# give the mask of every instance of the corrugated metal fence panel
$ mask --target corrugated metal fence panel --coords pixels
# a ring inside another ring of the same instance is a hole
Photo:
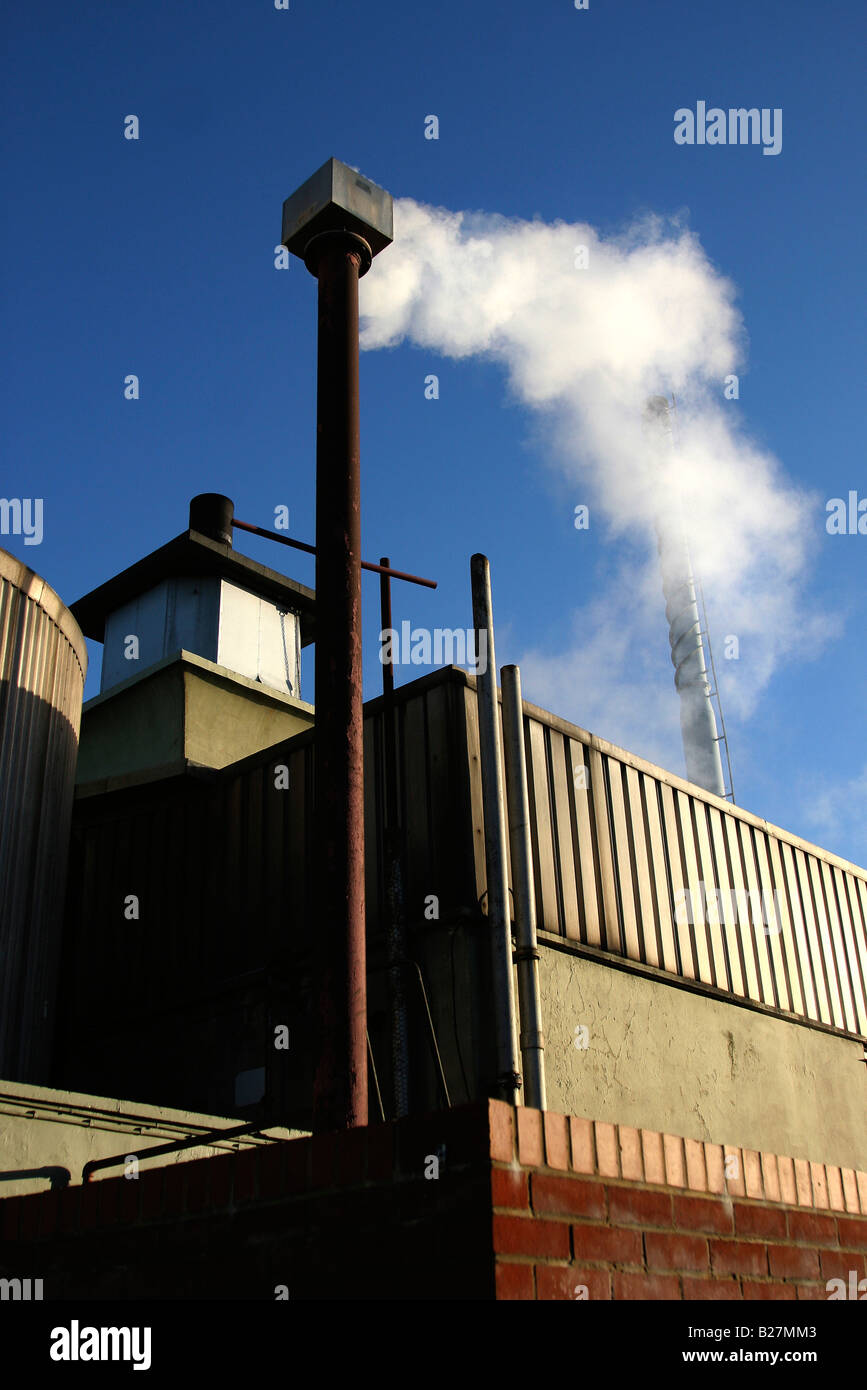
[[[716,987],[731,994],[861,1035],[867,1034],[867,873],[680,781],[531,706],[525,706],[525,744],[530,798],[538,928]],[[483,884],[484,862],[476,866]]]

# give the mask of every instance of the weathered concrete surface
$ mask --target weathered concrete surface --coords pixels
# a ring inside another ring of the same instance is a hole
[[[860,1169],[867,1167],[867,1072],[861,1043],[621,970],[540,942],[540,966],[549,1109],[555,1111]],[[576,1047],[575,1029],[583,1024],[588,1030],[586,1049]]]
[[[227,1153],[269,1142],[249,1136],[216,1144],[198,1146],[146,1161],[146,1149],[185,1138],[197,1132],[238,1126],[239,1119],[214,1116],[129,1101],[0,1080],[0,1198],[46,1190],[53,1184],[63,1186],[65,1169],[70,1184],[81,1184],[82,1170],[88,1161],[125,1152],[138,1156],[141,1170]],[[123,1176],[123,1164],[95,1173],[94,1180]],[[272,1138],[289,1138],[303,1133],[273,1126],[266,1133]]]
[[[212,768],[222,768],[313,726],[313,707],[305,702],[279,693],[186,651],[155,664],[147,671],[85,703],[75,784],[81,786],[188,761]]]

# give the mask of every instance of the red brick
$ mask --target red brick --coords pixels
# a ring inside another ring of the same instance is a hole
[[[49,1190],[40,1194],[39,1201],[39,1208],[37,1222],[38,1234],[40,1238],[50,1238],[56,1230],[58,1219],[60,1193],[56,1190]]]
[[[342,1135],[331,1132],[313,1134],[311,1141],[311,1185],[313,1189],[329,1188],[333,1187],[335,1178],[336,1154],[337,1145]]]
[[[820,1273],[818,1253],[814,1250],[799,1246],[768,1245],[768,1253],[771,1274],[779,1278],[799,1278],[803,1279],[816,1278]]]
[[[533,1173],[531,1182],[533,1210],[551,1214],[578,1215],[589,1217],[604,1217],[604,1189],[602,1184],[577,1177],[551,1176]]]
[[[611,1277],[608,1271],[588,1268],[575,1264],[566,1266],[536,1265],[537,1299],[542,1300],[563,1300],[576,1301],[576,1286],[584,1286],[587,1290],[586,1300],[583,1291],[578,1301],[607,1301],[611,1299],[610,1283]]]
[[[644,1170],[642,1158],[641,1137],[640,1131],[636,1128],[619,1125],[618,1132],[620,1151],[620,1162],[622,1177],[641,1182],[644,1178]]]
[[[671,1228],[673,1224],[672,1207],[672,1199],[669,1194],[635,1188],[617,1187],[608,1187],[610,1221],[614,1224],[638,1224]]]
[[[491,1173],[492,1205],[496,1207],[524,1210],[529,1208],[529,1186],[527,1174],[519,1170],[494,1168]]]
[[[795,1159],[795,1176],[798,1204],[807,1207],[813,1207],[813,1202],[810,1167],[809,1162],[805,1160]]]
[[[165,1170],[164,1197],[164,1213],[176,1217],[184,1213],[186,1174],[187,1163],[176,1160],[168,1165]]]
[[[594,1128],[591,1120],[570,1116],[571,1154],[572,1168],[576,1171],[590,1175],[596,1173],[595,1142]]]
[[[740,1286],[736,1279],[727,1279],[699,1278],[684,1276],[683,1281],[683,1299],[693,1301],[731,1301],[740,1300],[742,1296]]]
[[[97,1214],[99,1197],[97,1181],[92,1181],[82,1185],[80,1212],[80,1228],[82,1232],[95,1230],[97,1223]],[[22,1238],[24,1238],[23,1229],[23,1219],[22,1222]]]
[[[337,1180],[341,1187],[356,1187],[363,1184],[365,1175],[367,1131],[365,1127],[357,1127],[342,1134],[337,1147]],[[279,1145],[285,1159],[287,1150],[290,1146],[291,1142]]]
[[[679,1234],[668,1234],[647,1232],[645,1236],[648,1268],[663,1270],[707,1270],[709,1266],[708,1241],[698,1236]]]
[[[570,1165],[570,1152],[568,1120],[566,1116],[545,1111],[543,1119],[546,1158],[547,1166],[568,1172]]]
[[[742,1280],[743,1296],[744,1300],[755,1301],[793,1301],[797,1298],[795,1285],[776,1282],[760,1282],[744,1279]]]
[[[209,1203],[210,1177],[210,1166],[213,1160],[208,1159],[191,1162],[186,1164],[187,1172],[187,1188],[186,1195],[187,1209],[192,1212],[202,1211]],[[264,1157],[264,1150],[258,1157]]]
[[[676,1275],[656,1275],[621,1272],[614,1272],[614,1298],[618,1300],[645,1301],[672,1301],[681,1299],[680,1282]]]
[[[230,1158],[219,1157],[212,1160],[211,1179],[211,1209],[216,1210],[224,1208],[230,1203],[232,1191],[232,1167]]]
[[[667,1134],[663,1135],[663,1144],[667,1185],[672,1186],[687,1187],[683,1141],[681,1137]]]
[[[760,1155],[763,1185],[765,1198],[769,1201],[781,1202],[782,1198],[778,1165],[776,1155],[763,1152]]]
[[[156,1220],[163,1214],[163,1187],[165,1175],[165,1170],[158,1169],[144,1172],[139,1180],[141,1184],[141,1219],[145,1221]],[[234,1159],[227,1160],[234,1165]],[[83,1192],[88,1191],[85,1186]]]
[[[837,1224],[840,1247],[867,1250],[867,1220],[854,1217],[850,1218],[838,1217]]]
[[[850,1271],[855,1271],[856,1277],[860,1280],[867,1271],[867,1262],[864,1255],[849,1251],[832,1250],[820,1252],[821,1273],[823,1278],[840,1277],[847,1279]]]
[[[124,1178],[120,1191],[119,1210],[119,1217],[122,1221],[133,1222],[138,1219],[141,1182],[141,1173],[136,1177]]]
[[[112,1227],[118,1224],[119,1184],[125,1180],[114,1177],[97,1180],[96,1187],[99,1195],[98,1202],[97,1224],[101,1229]]]
[[[785,1240],[787,1235],[786,1211],[774,1208],[734,1203],[735,1229],[738,1235],[760,1237]]]
[[[599,1174],[615,1179],[620,1176],[618,1135],[617,1126],[611,1123],[596,1121],[595,1128],[597,1163]]]
[[[749,1149],[743,1149],[744,1174],[746,1193],[748,1197],[760,1199],[764,1197],[764,1190],[761,1167],[761,1157],[759,1152]]]
[[[573,1226],[573,1247],[575,1258],[584,1261],[604,1261],[608,1263],[643,1264],[641,1235],[639,1231],[600,1225],[585,1224]]]
[[[712,1267],[715,1274],[740,1273],[750,1275],[766,1275],[768,1271],[767,1251],[765,1244],[751,1244],[735,1241],[711,1240]]]
[[[21,1200],[19,1197],[7,1197],[0,1201],[0,1217],[2,1217],[2,1231],[0,1231],[4,1240],[18,1240]]]
[[[367,1132],[367,1177],[376,1181],[389,1181],[395,1174],[395,1127],[391,1125],[374,1125]],[[296,1140],[296,1144],[303,1142],[313,1155],[313,1140]]]
[[[490,1143],[490,1157],[495,1160],[510,1163],[515,1159],[515,1144],[513,1111],[512,1107],[501,1101],[489,1100],[488,1105]]]
[[[60,1194],[60,1198],[58,1222],[58,1231],[64,1235],[78,1231],[81,1194],[82,1188],[77,1185],[64,1189]]]
[[[544,1166],[544,1157],[542,1111],[525,1107],[517,1107],[518,1156],[520,1163],[529,1166]]]
[[[708,1191],[708,1182],[704,1154],[704,1146],[702,1142],[686,1138],[684,1144],[686,1167],[687,1185],[691,1190],[704,1192]]]
[[[811,1244],[836,1245],[837,1235],[835,1218],[808,1211],[789,1210],[787,1214],[789,1239],[803,1243]]]
[[[665,1157],[662,1133],[643,1129],[641,1132],[645,1181],[649,1184],[655,1184],[664,1185],[666,1181],[665,1164]]]
[[[569,1228],[567,1224],[522,1217],[495,1214],[493,1218],[494,1251],[498,1254],[511,1254],[565,1259],[569,1257]]]
[[[234,1159],[234,1178],[233,1191],[235,1204],[243,1203],[253,1199],[255,1191],[255,1171],[253,1165],[256,1159],[256,1154],[250,1151],[239,1153]]]
[[[814,1206],[828,1209],[830,1206],[825,1165],[817,1162],[810,1162],[810,1168],[814,1199]]]
[[[794,1160],[790,1157],[777,1155],[777,1164],[780,1187],[782,1201],[789,1205],[797,1205],[797,1187],[794,1166]]]
[[[308,1139],[297,1139],[286,1142],[285,1165],[284,1175],[287,1193],[298,1193],[307,1191],[312,1142]],[[367,1130],[366,1134],[367,1142],[367,1169],[368,1177],[377,1176],[371,1172],[371,1137],[373,1133],[380,1134],[380,1140],[385,1139],[378,1128],[376,1131]],[[388,1177],[393,1176],[390,1156],[387,1165]],[[388,1139],[392,1137],[388,1129]]]
[[[453,1169],[459,1165],[487,1163],[490,1157],[490,1141],[488,1123],[487,1102],[481,1103],[476,1101],[451,1108],[424,1120],[426,1135],[424,1147],[424,1154],[434,1154],[442,1144],[446,1150],[446,1164]]]
[[[842,1174],[840,1168],[835,1166],[826,1166],[826,1172],[828,1191],[828,1202],[832,1210],[843,1211],[847,1210],[847,1205],[844,1193]]]
[[[800,1284],[784,1286],[796,1290],[798,1301],[827,1301],[829,1297],[828,1291],[823,1284],[810,1284],[798,1283]]]
[[[429,1155],[435,1155],[444,1144],[443,1125],[444,1116],[421,1114],[404,1117],[393,1126],[396,1152],[395,1171],[414,1179],[423,1175]],[[314,1135],[313,1161],[315,1186],[321,1185],[317,1176],[317,1143]],[[338,1133],[334,1138],[335,1155],[344,1135]],[[486,1138],[486,1158],[488,1147]]]
[[[496,1299],[500,1301],[535,1300],[535,1291],[532,1265],[498,1261],[496,1265]]]
[[[675,1225],[681,1229],[705,1231],[721,1234],[732,1234],[733,1226],[731,1209],[726,1207],[722,1201],[676,1195],[673,1199],[674,1217]]]
[[[284,1188],[282,1180],[283,1156],[283,1145],[278,1141],[274,1141],[257,1149],[259,1192],[260,1196],[272,1198],[282,1195]]]

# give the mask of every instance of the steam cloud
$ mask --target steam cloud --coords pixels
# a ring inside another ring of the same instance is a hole
[[[374,350],[406,341],[451,358],[486,357],[502,363],[515,396],[545,419],[553,459],[575,483],[574,502],[591,505],[591,525],[617,541],[618,571],[603,597],[564,618],[564,640],[560,651],[527,650],[520,656],[526,697],[624,746],[676,769],[682,767],[677,704],[668,652],[654,521],[685,517],[695,567],[705,589],[726,716],[747,718],[781,660],[814,655],[833,630],[825,615],[807,613],[801,595],[815,501],[785,478],[780,463],[750,440],[740,427],[740,405],[723,398],[724,377],[737,370],[743,355],[743,331],[731,284],[711,265],[696,236],[676,220],[645,219],[615,238],[602,238],[590,225],[517,221],[486,214],[455,213],[404,199],[395,202],[395,243],[362,282],[363,347]],[[677,395],[679,446],[666,462],[652,464],[640,417],[648,395]],[[739,638],[740,660],[721,660],[723,639],[731,633]]]

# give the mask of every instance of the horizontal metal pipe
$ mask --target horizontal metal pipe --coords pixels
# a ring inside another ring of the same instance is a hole
[[[235,518],[232,524],[241,529],[316,556],[316,547],[281,535],[265,528],[241,521]],[[360,565],[362,569],[433,589],[438,587],[438,582],[378,564],[360,561]]]
[[[138,1156],[141,1160],[197,1147],[216,1147],[215,1141],[240,1138],[244,1136],[259,1135],[270,1138],[264,1134],[270,1126],[259,1121],[228,1128],[214,1129],[156,1146],[144,1148]],[[82,1171],[82,1181],[87,1184],[95,1171],[123,1164],[130,1155],[128,1150],[124,1153],[86,1162]],[[279,1137],[275,1137],[273,1142],[288,1142]]]

